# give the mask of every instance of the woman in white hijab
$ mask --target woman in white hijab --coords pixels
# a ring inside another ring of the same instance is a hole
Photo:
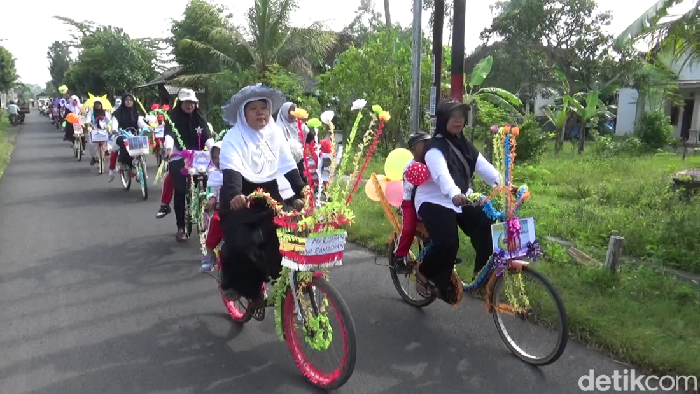
[[[68,113],[74,113],[82,118],[82,106],[79,97],[74,94],[66,105],[66,112],[63,118],[67,117]],[[73,140],[74,129],[74,125],[70,122],[66,122],[64,140],[72,142]],[[84,151],[86,142],[83,136],[82,146],[82,150]],[[81,127],[79,123],[76,127]]]
[[[296,110],[296,105],[292,102],[285,102],[278,112],[276,119],[276,123],[282,130],[287,141],[290,147],[291,152],[303,181],[307,182],[304,175],[303,148],[303,144],[309,131],[308,127],[304,124],[302,127],[303,139],[299,139],[299,132],[297,118],[291,113]],[[283,176],[279,176],[278,181],[281,195],[286,200],[292,198],[291,186]]]
[[[258,189],[263,189],[278,201],[282,202],[277,181],[278,176],[284,176],[291,186],[296,197],[300,198],[305,184],[301,178],[295,161],[282,129],[275,123],[271,115],[279,108],[284,100],[282,94],[276,90],[258,84],[244,88],[233,97],[228,105],[222,107],[224,120],[235,126],[228,132],[222,142],[220,157],[220,167],[223,174],[223,184],[220,191],[221,201],[219,211],[224,232],[224,244],[222,254],[221,288],[229,301],[242,296],[251,300],[255,318],[260,318],[265,309],[261,291],[263,282],[278,277],[281,270],[281,258],[273,213],[264,201],[248,201],[246,196]]]

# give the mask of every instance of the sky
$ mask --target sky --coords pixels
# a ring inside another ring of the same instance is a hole
[[[182,17],[187,0],[170,0],[166,2],[135,0],[124,0],[109,3],[108,8],[84,6],[79,3],[71,7],[56,7],[56,2],[51,0],[33,0],[29,9],[22,1],[13,1],[3,4],[3,15],[21,16],[3,18],[0,28],[0,44],[10,51],[16,59],[16,66],[22,82],[44,85],[50,78],[46,53],[52,41],[68,39],[70,29],[54,18],[56,14],[79,20],[90,20],[99,24],[119,26],[133,38],[154,37],[169,37],[170,20]],[[316,21],[323,22],[333,30],[340,30],[352,21],[359,0],[299,0],[300,9],[295,15],[294,25],[303,26]],[[492,18],[490,7],[496,0],[468,1],[465,38],[466,54],[481,43],[479,35],[482,30],[490,25]],[[619,34],[645,11],[658,0],[638,0],[633,2],[625,1],[600,1],[603,9],[612,10],[613,20],[609,30],[613,34]],[[411,6],[414,0],[390,0],[390,9],[393,22],[407,27],[412,21]],[[235,20],[242,21],[243,13],[253,4],[254,0],[220,0],[219,2],[239,11],[233,15]],[[428,12],[423,12],[422,17],[425,34],[430,34],[427,26]],[[383,13],[383,1],[375,0],[377,10]],[[444,36],[446,41],[450,33],[445,32]]]

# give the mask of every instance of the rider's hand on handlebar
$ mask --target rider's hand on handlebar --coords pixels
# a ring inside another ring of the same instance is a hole
[[[463,194],[457,194],[459,195],[455,195],[452,199],[453,204],[456,206],[460,207],[466,205],[468,201],[466,196]]]
[[[168,160],[169,158],[170,160],[170,158],[172,154],[172,148],[168,148],[167,150],[166,148],[165,155]]]
[[[243,195],[238,195],[232,199],[230,203],[230,207],[235,210],[239,210],[244,208],[248,208],[249,204],[249,202],[247,198]]]
[[[297,210],[301,210],[305,207],[305,203],[303,200],[299,199],[295,199],[292,204],[294,209]]]

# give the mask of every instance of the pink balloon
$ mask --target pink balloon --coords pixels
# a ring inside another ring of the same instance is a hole
[[[403,199],[403,185],[402,181],[394,180],[396,181],[391,181],[387,183],[385,190],[385,195],[390,205],[397,207],[401,206],[401,203]]]

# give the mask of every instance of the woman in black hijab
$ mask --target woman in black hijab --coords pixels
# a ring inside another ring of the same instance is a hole
[[[456,304],[461,297],[462,288],[460,282],[452,274],[459,247],[459,238],[458,227],[469,237],[476,252],[474,271],[475,275],[484,267],[492,253],[491,228],[492,222],[480,208],[467,204],[466,196],[471,194],[473,174],[477,174],[488,184],[495,187],[501,182],[500,174],[479,152],[472,142],[466,139],[463,132],[468,113],[468,106],[458,102],[440,102],[436,112],[437,118],[435,134],[428,142],[426,148],[425,163],[430,171],[431,176],[429,180],[416,188],[415,203],[416,209],[430,236],[433,246],[427,253],[422,264],[418,276],[419,291],[425,295],[429,294],[431,285],[437,292],[439,297],[448,303]]]
[[[112,116],[112,132],[115,133],[120,129],[124,130],[130,128],[140,130],[148,126],[143,119],[143,115],[137,109],[134,95],[130,93],[124,93],[121,98],[122,103],[114,112]],[[118,147],[118,157],[120,162],[124,164],[131,164],[131,158],[124,142],[125,137],[120,136],[115,140]],[[114,171],[116,167],[117,159],[117,152],[113,151],[110,156],[109,177],[109,181],[112,182],[114,178]]]
[[[179,135],[179,140],[170,122],[166,122],[164,133],[164,146],[168,157],[183,150],[198,150],[211,149],[214,143],[204,114],[198,106],[198,100],[194,92],[190,89],[181,89],[178,95],[178,101],[174,108],[167,113]],[[185,229],[185,198],[187,190],[187,178],[181,171],[184,165],[182,157],[172,157],[168,169],[174,185],[174,208],[177,227],[176,240],[181,243],[187,240]],[[180,138],[184,146],[180,145]]]

